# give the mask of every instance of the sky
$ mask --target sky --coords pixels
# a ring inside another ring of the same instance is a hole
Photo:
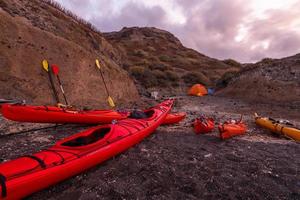
[[[139,26],[142,27],[154,27],[166,30],[178,37],[185,46],[196,50],[208,56],[220,59],[226,59],[231,58],[241,62],[255,62],[267,57],[270,58],[280,58],[300,53],[300,0],[67,0],[55,0],[63,6],[82,18],[90,22],[102,32],[118,31],[125,27]]]

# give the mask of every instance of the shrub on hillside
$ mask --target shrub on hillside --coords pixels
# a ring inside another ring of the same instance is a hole
[[[222,88],[226,87],[228,84],[233,78],[237,76],[238,72],[234,71],[231,71],[224,73],[222,77],[217,81],[217,87]]]
[[[193,58],[198,58],[198,57],[197,53],[196,53],[192,51],[188,51],[186,54],[186,57]]]
[[[199,83],[204,85],[208,85],[210,81],[209,80],[205,75],[199,72],[190,72],[186,74],[181,77],[184,81],[186,84],[191,85]]]
[[[148,46],[148,50],[151,51],[155,52],[156,50],[154,47],[150,46]]]
[[[224,62],[224,63],[231,66],[236,67],[242,67],[242,65],[238,62],[232,59],[227,59],[222,61]]]
[[[174,72],[170,70],[169,70],[165,71],[165,72],[167,79],[173,82],[178,82],[179,80],[179,76]]]
[[[172,61],[172,57],[171,59],[170,57],[166,55],[163,55],[159,56],[159,59],[164,62],[168,62]]]
[[[150,66],[149,66],[151,70],[158,70],[165,71],[167,68],[167,66],[162,63],[152,63],[154,64],[150,64]]]
[[[167,78],[166,74],[162,71],[158,70],[154,70],[150,73],[153,73],[151,74],[157,78],[157,79],[166,80]]]
[[[143,85],[147,88],[159,86],[157,87],[164,87],[171,86],[175,87],[179,85],[179,83],[178,83],[180,79],[178,75],[174,72],[170,70],[163,71],[158,69],[151,70],[151,69],[145,67],[139,66],[131,66],[129,69],[130,74]]]
[[[148,55],[148,53],[140,49],[138,50],[134,50],[133,55],[139,57],[147,57]]]
[[[141,76],[143,76],[145,71],[144,67],[138,66],[133,66],[129,68],[129,72],[135,77],[138,79],[143,77]]]
[[[143,66],[147,66],[147,68],[150,64],[149,60],[147,59],[140,59],[142,60],[137,60],[139,61],[135,63],[136,65]]]
[[[137,80],[143,85],[147,88],[150,87],[154,87],[154,86],[158,85],[158,81],[156,76],[154,75],[153,75],[152,71],[144,67],[140,66],[133,66],[129,68],[129,70],[130,74],[135,77],[136,81]]]
[[[273,59],[269,58],[265,58],[261,60],[260,63],[265,64],[267,65],[272,63]]]
[[[149,58],[148,56],[148,60],[152,62],[159,62],[159,59],[158,58],[154,56],[150,56]]]
[[[130,63],[124,62],[122,66],[123,68],[124,69],[128,71],[130,66]]]

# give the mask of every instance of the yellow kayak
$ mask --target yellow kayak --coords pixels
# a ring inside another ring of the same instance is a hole
[[[266,117],[262,117],[258,116],[255,112],[255,123],[260,126],[264,128],[268,129],[272,132],[279,134],[281,134],[286,137],[292,139],[296,141],[300,141],[300,130],[292,127],[290,127],[287,125],[282,124],[272,119]]]

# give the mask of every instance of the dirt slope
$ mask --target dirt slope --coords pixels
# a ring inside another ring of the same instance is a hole
[[[133,27],[129,28],[123,28],[121,31],[117,32],[104,33],[105,38],[118,48],[122,53],[123,67],[127,70],[145,86],[150,87],[156,86],[159,87],[174,87],[182,85],[190,85],[198,82],[208,85],[214,85],[217,81],[225,72],[232,71],[238,71],[240,67],[238,63],[233,63],[238,65],[227,64],[224,62],[206,56],[192,49],[184,47],[179,40],[172,34],[166,31],[155,28],[145,27]]]
[[[294,102],[300,104],[300,54],[298,54],[293,56],[285,58],[279,59],[264,59],[260,62],[253,64],[246,65],[246,66],[236,77],[231,80],[226,88],[218,93],[221,95],[242,98],[253,101],[267,102],[274,103],[289,103]]]
[[[119,67],[120,61],[120,57],[115,49],[102,37],[101,33],[97,32],[88,24],[77,19],[71,14],[67,15],[63,12],[45,1],[43,2],[35,0],[31,1],[4,0],[0,2],[0,24],[1,28],[0,41],[0,98],[26,99],[28,102],[36,104],[50,104],[55,102],[49,86],[47,74],[41,69],[41,60],[46,59],[51,63],[57,64],[60,68],[60,75],[64,84],[65,90],[70,102],[74,105],[81,106],[87,105],[92,106],[102,106],[107,105],[106,100],[106,95],[103,84],[94,64],[95,58],[101,59],[105,64],[103,68],[105,78],[111,91],[111,94],[117,103],[121,103],[138,100],[138,96],[136,88],[133,82],[126,71]]]

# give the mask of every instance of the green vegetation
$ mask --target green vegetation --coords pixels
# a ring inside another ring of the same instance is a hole
[[[208,85],[210,84],[210,80],[202,73],[198,72],[190,72],[188,73],[187,73],[181,77],[184,81],[186,84],[191,85],[199,83],[204,85]]]
[[[170,57],[166,55],[163,55],[159,56],[159,59],[163,62],[168,62],[172,61],[172,57],[171,59]]]

